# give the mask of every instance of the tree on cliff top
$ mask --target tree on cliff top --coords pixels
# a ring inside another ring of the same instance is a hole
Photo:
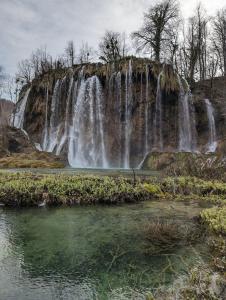
[[[144,19],[143,26],[137,31],[132,33],[132,37],[136,45],[137,51],[145,50],[151,53],[156,61],[160,61],[163,49],[163,45],[168,46],[172,40],[172,33],[174,33],[174,30],[179,19],[179,5],[177,0],[164,0],[152,6],[151,6],[148,12],[144,14]]]
[[[75,48],[74,43],[71,39],[71,41],[68,41],[67,46],[65,49],[66,59],[68,63],[68,66],[71,67],[74,65],[75,61]]]
[[[127,48],[125,34],[121,34],[118,32],[110,31],[106,31],[99,45],[100,59],[106,62],[116,61],[117,60],[121,58],[125,57],[128,50]]]
[[[226,76],[226,9],[222,9],[217,12],[217,16],[214,18],[213,23],[213,37],[212,39],[215,51],[216,51],[219,58],[220,63],[219,64],[222,75]]]

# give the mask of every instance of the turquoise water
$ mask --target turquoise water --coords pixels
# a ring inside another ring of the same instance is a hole
[[[10,172],[14,173],[17,172],[21,173],[26,172],[30,172],[40,174],[55,174],[76,175],[88,175],[107,176],[111,176],[116,177],[120,176],[127,177],[134,177],[143,178],[153,176],[158,177],[156,176],[161,176],[161,173],[157,171],[153,171],[137,169],[131,170],[133,169],[89,169],[81,168],[83,169],[75,168],[51,169],[44,169],[34,168],[36,169],[28,168],[21,168],[17,169],[8,169],[2,170],[6,172]]]
[[[170,220],[181,226],[194,226],[192,218],[200,212],[198,205],[186,205],[181,203],[148,202],[141,204],[109,207],[103,206],[65,208],[47,209],[11,210],[0,210],[0,299],[26,300],[62,299],[145,299],[145,295],[159,286],[171,284],[179,275],[186,274],[188,268],[198,264],[207,258],[208,254],[206,248],[201,241],[193,245],[179,246],[169,250],[165,249],[164,253],[158,254],[146,252],[150,245],[145,238],[144,229],[147,223],[158,219]],[[173,267],[164,271],[170,262]]]

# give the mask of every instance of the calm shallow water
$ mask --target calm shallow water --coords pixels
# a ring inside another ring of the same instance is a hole
[[[145,299],[146,293],[162,284],[170,284],[180,274],[185,274],[188,267],[196,265],[207,258],[206,248],[201,243],[194,246],[178,247],[170,251],[170,256],[162,255],[150,255],[146,254],[147,244],[143,234],[143,229],[147,222],[162,218],[176,221],[178,225],[187,224],[193,227],[192,216],[199,214],[200,208],[196,205],[186,205],[181,203],[147,202],[142,204],[107,207],[102,206],[46,209],[12,210],[0,210],[0,300],[16,299],[14,300],[75,299]],[[169,270],[166,274],[161,272],[169,263],[169,258],[175,271]]]
[[[57,169],[41,169],[37,168],[33,169],[31,168],[25,169],[27,168],[11,169],[5,169],[2,171],[7,172],[13,172],[11,173],[20,172],[18,173],[30,172],[40,174],[54,174],[75,175],[88,175],[107,176],[111,176],[116,177],[120,176],[127,177],[134,177],[134,172],[136,177],[140,177],[144,178],[146,177],[155,176],[156,177],[161,175],[161,173],[157,171],[153,171],[138,169],[103,169],[104,168],[99,169],[91,168],[93,169],[85,168],[73,168],[67,167],[69,168]]]

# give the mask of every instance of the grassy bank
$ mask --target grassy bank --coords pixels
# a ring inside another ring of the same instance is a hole
[[[170,200],[187,201],[202,201],[209,202],[215,205],[222,206],[226,205],[226,183],[215,181],[207,181],[193,177],[172,177],[160,178],[150,177],[146,179],[137,179],[135,182],[133,178],[81,175],[51,174],[17,173],[0,172],[0,202],[7,206],[36,206],[43,202],[48,205],[67,205],[104,203],[108,204],[123,203],[130,203],[147,200],[155,198]]]
[[[0,202],[7,206],[17,206],[21,207],[30,206],[36,206],[43,202],[48,205],[64,205],[87,204],[94,204],[99,203],[106,204],[125,203],[130,203],[147,200],[151,196],[158,196],[153,192],[152,194],[146,190],[141,182],[134,183],[133,181],[123,178],[98,177],[96,176],[80,176],[54,175],[37,175],[30,173],[17,174],[13,173],[0,173]]]

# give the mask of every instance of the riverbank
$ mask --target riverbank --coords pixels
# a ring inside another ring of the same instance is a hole
[[[151,194],[143,185],[140,181],[131,180],[121,177],[118,178],[94,176],[90,175],[76,175],[50,174],[46,175],[31,173],[9,173],[5,172],[0,174],[0,201],[4,206],[27,207],[45,205],[52,206],[61,205],[98,204],[96,203],[104,204],[133,203],[148,200]],[[158,191],[154,189],[152,193],[153,196],[157,196]]]
[[[226,183],[218,181],[209,181],[194,177],[161,177],[138,175],[131,172],[125,173],[125,176],[121,174],[110,176],[103,173],[103,176],[96,175],[80,174],[55,173],[44,174],[32,172],[1,172],[0,173],[0,200],[1,204],[6,206],[25,207],[39,206],[41,202],[49,206],[63,205],[94,204],[105,204],[132,203],[146,201],[146,200],[161,199],[173,201],[188,201],[205,202],[223,207],[226,203]]]

